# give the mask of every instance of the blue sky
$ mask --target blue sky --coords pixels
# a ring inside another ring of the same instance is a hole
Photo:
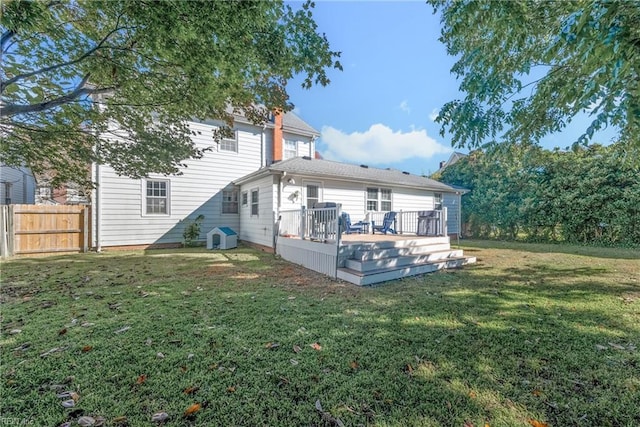
[[[341,62],[344,68],[342,72],[335,70],[330,71],[331,84],[326,87],[314,87],[309,90],[300,89],[300,80],[292,81],[288,89],[297,114],[322,133],[316,148],[327,159],[381,167],[390,167],[417,174],[428,174],[438,169],[439,162],[447,159],[453,151],[450,136],[440,137],[438,124],[434,123],[433,118],[442,105],[461,96],[456,79],[449,73],[455,59],[447,55],[445,47],[438,39],[440,32],[439,16],[432,13],[432,8],[421,1],[391,2],[357,1],[341,2],[317,1],[313,14],[320,33],[325,32],[332,49],[342,52]],[[556,146],[564,148],[577,138],[586,127],[587,119],[579,118],[561,135],[550,135],[541,144],[549,149]],[[612,129],[601,136],[608,141],[614,134]],[[467,153],[467,149],[455,149]]]

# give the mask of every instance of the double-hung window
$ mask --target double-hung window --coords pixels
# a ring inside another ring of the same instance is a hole
[[[298,155],[297,152],[297,141],[291,140],[286,140],[284,141],[284,145],[283,158],[284,160],[296,157]]]
[[[392,194],[391,189],[368,187],[366,191],[366,207],[368,211],[392,211]]]
[[[307,208],[313,208],[316,203],[320,202],[320,185],[315,183],[307,183],[306,186],[306,204]]]
[[[251,190],[251,215],[254,216],[258,216],[259,212],[259,191],[258,189],[255,189]]]
[[[241,199],[242,206],[244,207],[248,206],[248,193],[249,192],[246,191],[242,192]]]
[[[233,137],[226,137],[220,141],[219,146],[219,150],[222,151],[234,152],[238,152],[238,134],[237,130],[233,130]]]
[[[145,185],[145,214],[150,215],[164,215],[169,214],[169,181],[165,180],[157,180],[147,179]]]
[[[434,209],[437,210],[442,210],[443,204],[443,197],[442,193],[434,193]]]
[[[223,214],[238,214],[238,190],[223,190],[222,211]]]

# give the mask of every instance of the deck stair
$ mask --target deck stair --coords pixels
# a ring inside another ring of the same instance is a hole
[[[337,274],[337,278],[359,285],[364,286],[415,275],[427,273],[442,269],[459,267],[476,262],[476,258],[464,256],[463,251],[459,249],[451,249],[449,237],[419,238],[409,238],[405,240],[370,242],[357,242],[341,246]]]

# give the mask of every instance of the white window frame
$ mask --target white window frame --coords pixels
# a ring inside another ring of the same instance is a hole
[[[229,152],[236,153],[238,152],[238,129],[233,130],[233,138],[223,138],[219,143],[219,151]]]
[[[251,216],[259,216],[259,188],[255,188],[250,190],[251,195],[250,193]],[[255,207],[255,214],[254,211],[254,205]],[[254,194],[255,196],[255,201],[254,198]]]
[[[318,191],[318,195],[317,200],[318,203],[323,202],[323,183],[316,181],[303,181],[303,187],[304,195],[303,202],[307,208],[313,208],[313,205],[308,203],[309,199],[308,186],[313,186],[317,187]]]
[[[365,188],[365,211],[370,212],[388,212],[393,210],[393,192],[391,188],[386,188],[369,186]],[[376,190],[376,198],[369,198],[370,193],[369,189],[370,190]],[[383,192],[388,192],[389,198],[383,198]],[[375,203],[375,209],[370,209],[370,202]],[[383,208],[383,204],[388,204],[388,210]]]
[[[170,216],[171,210],[171,184],[169,179],[163,179],[150,178],[142,180],[142,215],[145,216],[159,217],[160,216]],[[165,212],[148,212],[148,182],[156,182],[165,184],[165,196],[150,196],[158,199],[165,198]]]
[[[241,204],[244,208],[248,207],[248,202],[249,198],[248,195],[248,191],[243,191],[241,194]]]
[[[283,149],[283,160],[288,160],[286,159],[294,158],[298,156],[298,140],[286,139],[284,140]],[[288,145],[293,145],[293,147],[288,147]]]
[[[443,193],[439,192],[434,192],[434,210],[442,210],[443,206]]]
[[[239,197],[238,199],[239,194],[237,189],[228,189],[222,191],[221,214],[226,215],[237,215],[239,212]],[[225,212],[225,206],[229,207],[233,205],[235,203],[235,212]],[[226,199],[230,192],[232,200],[228,201]]]

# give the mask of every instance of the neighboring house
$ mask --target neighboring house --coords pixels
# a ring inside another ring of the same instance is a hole
[[[25,167],[12,167],[0,164],[0,205],[21,204],[34,204],[35,196],[35,181],[33,176],[29,169]]]
[[[48,171],[48,172],[36,174],[36,190],[35,203],[41,205],[85,205],[90,204],[90,191],[75,183],[68,183],[54,188],[51,184],[55,171]],[[89,168],[87,172],[89,175]]]
[[[199,148],[212,148],[200,159],[187,160],[180,176],[152,175],[145,179],[134,179],[118,176],[110,166],[93,165],[92,179],[98,186],[92,195],[93,229],[93,246],[97,248],[117,246],[164,246],[182,242],[184,227],[200,215],[203,215],[200,240],[204,240],[207,232],[216,227],[226,226],[238,231],[242,231],[240,190],[233,181],[277,161],[298,156],[311,156],[315,154],[315,141],[319,133],[293,113],[274,115],[273,121],[262,126],[257,126],[241,116],[234,116],[234,137],[215,143],[211,134],[221,123],[213,121],[190,122],[191,129],[200,133],[193,140]],[[261,208],[267,206],[266,202],[261,202]],[[273,212],[269,212],[269,217],[273,218]],[[265,239],[254,239],[261,243]]]
[[[441,161],[439,165],[439,169],[432,175],[436,176],[440,176],[443,171],[448,167],[456,163],[461,159],[467,157],[467,154],[462,153],[458,152],[453,152],[447,161]]]

